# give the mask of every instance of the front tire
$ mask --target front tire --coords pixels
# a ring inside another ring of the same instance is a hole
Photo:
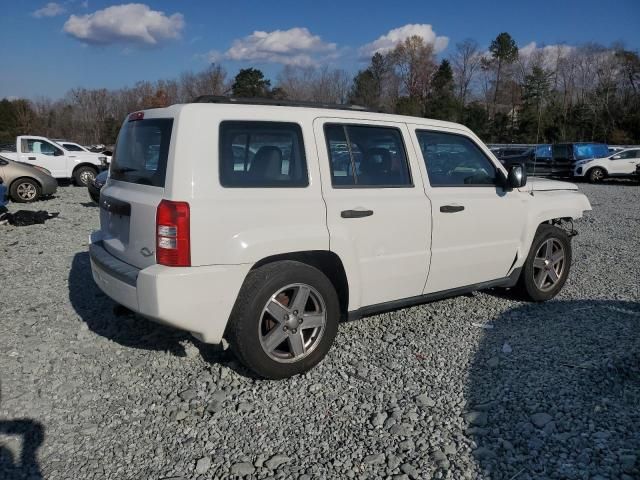
[[[522,294],[529,300],[536,302],[541,302],[549,300],[557,295],[563,287],[568,277],[572,258],[572,252],[570,238],[564,230],[555,226],[545,224],[540,226],[534,238],[530,251],[526,260],[520,277],[518,286]]]
[[[250,272],[237,298],[230,320],[227,337],[239,360],[260,377],[271,379],[287,378],[310,370],[326,356],[337,333],[340,310],[337,293],[331,281],[318,269],[296,261],[281,261],[265,265]]]
[[[41,196],[42,190],[40,186],[35,180],[28,178],[20,178],[12,183],[10,190],[10,198],[17,203],[29,203],[37,201]]]
[[[77,186],[81,186],[86,187],[94,180],[97,174],[97,170],[94,168],[84,166],[86,167],[80,167],[75,170],[73,176],[74,176],[74,180]]]
[[[589,171],[587,176],[590,183],[598,183],[605,179],[606,178],[606,174],[605,170],[599,167],[595,167],[590,170]]]

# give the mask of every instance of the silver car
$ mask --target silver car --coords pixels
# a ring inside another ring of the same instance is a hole
[[[0,182],[7,186],[9,198],[15,202],[22,203],[34,202],[44,196],[48,196],[54,194],[57,189],[57,181],[46,169],[7,159],[0,155]]]

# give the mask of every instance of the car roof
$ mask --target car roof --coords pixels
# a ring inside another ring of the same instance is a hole
[[[176,117],[183,112],[197,112],[209,114],[218,111],[222,116],[229,112],[246,112],[250,115],[260,112],[262,117],[268,112],[276,113],[278,119],[283,118],[289,121],[311,120],[322,117],[341,118],[349,120],[380,121],[438,127],[448,129],[460,130],[470,133],[474,133],[464,125],[453,122],[410,116],[384,113],[355,109],[320,106],[273,104],[227,103],[189,103],[185,104],[177,104],[163,108],[143,110],[146,118]]]

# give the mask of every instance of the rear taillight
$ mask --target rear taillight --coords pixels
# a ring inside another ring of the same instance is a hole
[[[157,208],[156,223],[156,260],[158,264],[169,266],[191,266],[190,251],[190,213],[189,204],[185,202],[175,202],[166,200],[162,200]]]

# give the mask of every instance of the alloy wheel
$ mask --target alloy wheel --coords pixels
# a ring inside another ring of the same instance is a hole
[[[16,191],[19,198],[24,201],[30,201],[34,200],[37,194],[37,190],[35,186],[30,183],[26,182],[18,185]]]
[[[92,172],[88,170],[81,172],[80,179],[81,181],[84,186],[86,186],[95,179],[95,174]]]
[[[297,362],[312,353],[320,343],[327,323],[327,312],[324,300],[318,291],[309,285],[300,283],[288,285],[274,293],[263,308],[258,326],[260,343],[265,353],[272,359],[278,362],[285,363]]]
[[[560,241],[554,238],[549,238],[539,247],[534,257],[533,270],[534,282],[538,289],[544,292],[551,290],[555,287],[560,280],[565,270],[566,256],[564,248]]]

